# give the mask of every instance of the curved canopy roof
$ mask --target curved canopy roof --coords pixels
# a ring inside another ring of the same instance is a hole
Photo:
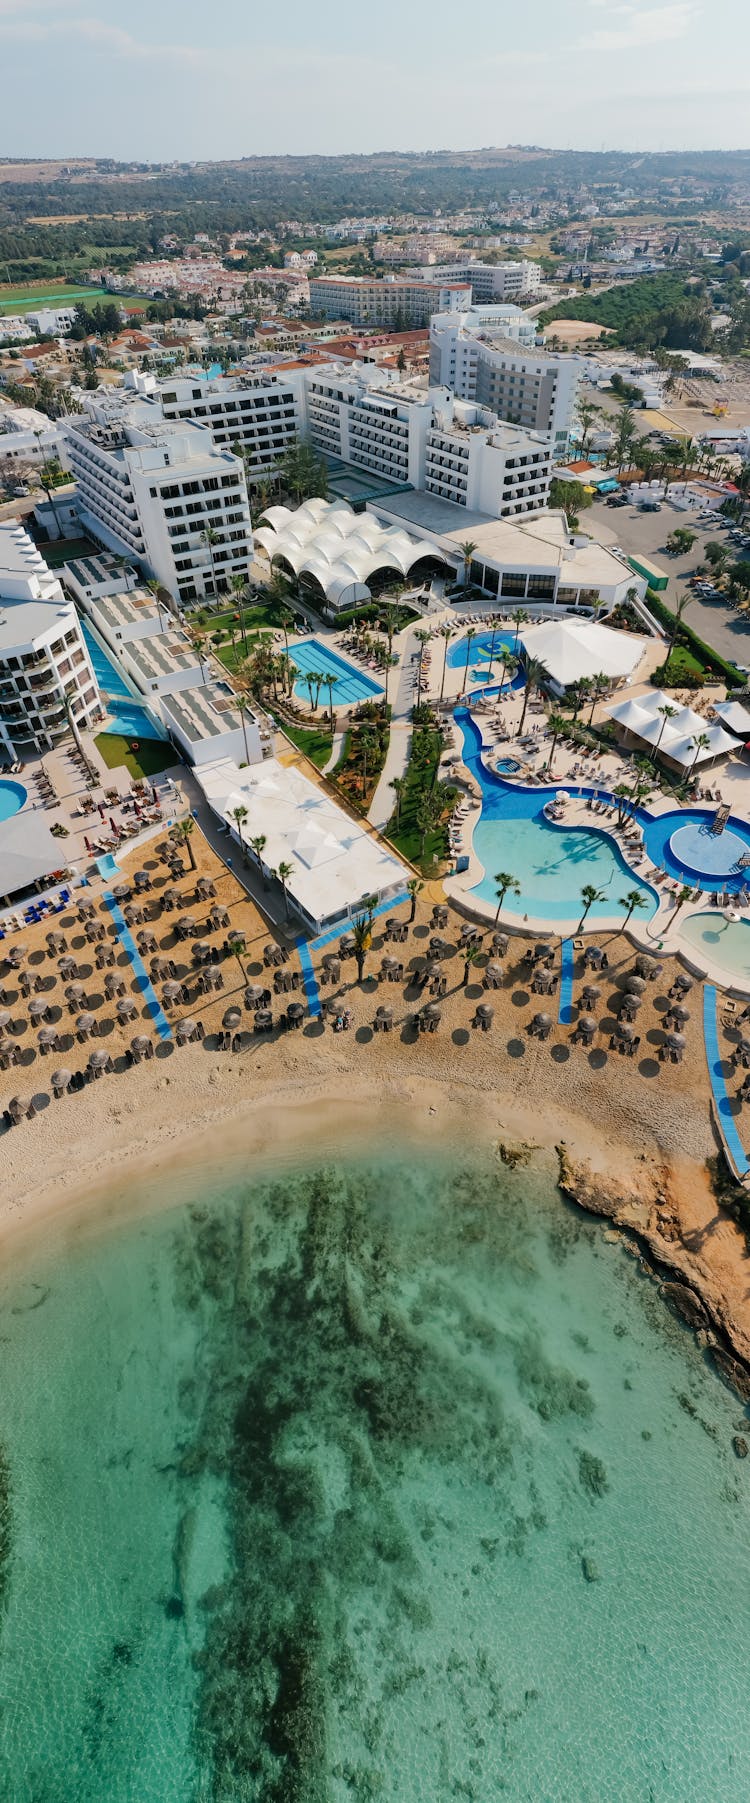
[[[426,540],[414,540],[401,528],[381,526],[371,515],[356,514],[344,501],[330,503],[314,498],[294,511],[283,507],[272,507],[262,516],[267,523],[255,530],[255,540],[267,553],[270,559],[283,556],[297,576],[307,574],[315,577],[329,600],[339,604],[344,592],[353,585],[359,590],[355,599],[367,599],[367,583],[376,572],[393,569],[405,577],[422,558],[440,556],[434,545]]]

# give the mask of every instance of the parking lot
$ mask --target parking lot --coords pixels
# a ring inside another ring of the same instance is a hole
[[[659,595],[672,612],[684,593],[691,595],[691,603],[683,617],[703,640],[721,655],[750,668],[750,616],[734,610],[724,601],[710,601],[696,597],[687,580],[703,558],[705,544],[712,541],[722,543],[733,556],[739,553],[729,534],[730,522],[719,524],[700,520],[697,515],[677,509],[669,502],[663,502],[659,513],[641,513],[636,507],[608,508],[605,502],[597,501],[581,516],[581,528],[604,544],[618,545],[629,555],[642,555],[657,564],[669,578],[668,588]],[[664,548],[671,531],[684,526],[697,534],[696,542],[686,555],[673,557]]]

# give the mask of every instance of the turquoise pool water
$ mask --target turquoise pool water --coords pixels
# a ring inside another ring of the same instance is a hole
[[[305,672],[322,672],[337,677],[333,692],[334,707],[342,703],[352,704],[384,694],[382,685],[361,672],[347,660],[315,638],[293,645],[290,652],[291,661],[304,677]],[[309,691],[306,683],[301,679],[294,682],[295,693],[309,701]],[[329,692],[324,683],[321,690],[322,703],[327,704]]]
[[[481,760],[481,733],[466,711],[456,714],[464,736],[464,761],[482,786],[482,812],[473,834],[473,849],[484,868],[484,876],[471,892],[487,902],[496,903],[494,873],[501,870],[512,873],[520,885],[520,896],[507,896],[503,907],[515,914],[552,922],[576,923],[582,912],[581,887],[590,882],[606,896],[589,910],[588,921],[612,920],[625,914],[622,898],[634,887],[642,891],[646,907],[637,915],[642,924],[656,912],[658,901],[655,891],[636,877],[612,840],[599,831],[584,829],[560,829],[544,819],[543,806],[555,789],[520,789],[492,774]]]
[[[52,1241],[34,1261],[0,1276],[3,1610],[0,1625],[0,1794],[18,1803],[200,1803],[204,1800],[473,1803],[747,1803],[750,1746],[745,1676],[750,1635],[750,1471],[731,1451],[746,1416],[631,1258],[563,1204],[547,1172],[424,1160],[394,1149],[390,1160],[247,1180],[217,1171],[210,1190],[184,1179],[184,1207],[95,1239]]]
[[[94,635],[85,619],[81,617],[80,625],[101,694],[108,705],[107,721],[104,730],[127,738],[162,739],[166,736],[146,706],[134,699],[114,660],[109,656]]]
[[[680,935],[688,944],[710,956],[713,964],[718,966],[730,975],[747,981],[750,977],[750,921],[732,922],[725,920],[720,909],[715,912],[701,913],[688,916],[681,921]]]
[[[498,631],[494,634],[490,631],[477,631],[471,642],[471,647],[469,668],[475,672],[487,667],[494,636],[493,670],[499,668],[503,646],[515,655],[521,652],[523,642],[520,637],[517,643],[515,632]],[[449,645],[447,658],[448,668],[465,667],[468,640],[465,635]]]
[[[636,810],[636,817],[643,826],[646,849],[653,863],[681,881],[695,884],[698,880],[703,890],[735,892],[750,881],[750,871],[730,867],[740,857],[750,855],[750,825],[735,816],[730,816],[726,833],[713,837],[708,830],[716,815],[716,807],[709,809],[682,808],[655,817],[645,810]],[[731,839],[731,858],[723,855]]]
[[[27,798],[27,791],[20,783],[6,779],[0,779],[0,823],[11,818],[23,808]]]

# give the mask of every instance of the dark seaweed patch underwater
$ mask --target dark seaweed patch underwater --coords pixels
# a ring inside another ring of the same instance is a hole
[[[750,1736],[740,1680],[750,1643],[750,1535],[745,1476],[730,1447],[739,1411],[634,1264],[565,1206],[544,1174],[489,1165],[439,1166],[412,1158],[288,1175],[201,1200],[44,1266],[50,1297],[35,1314],[21,1307],[29,1276],[1,1298],[8,1379],[0,1406],[0,1581],[6,1577],[0,1629],[0,1795],[27,1802],[324,1803],[466,1798],[616,1800],[746,1799]]]

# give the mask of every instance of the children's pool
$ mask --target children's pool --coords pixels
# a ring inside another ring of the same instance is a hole
[[[447,657],[448,669],[465,668],[467,652],[469,648],[469,673],[489,675],[490,669],[499,676],[503,649],[517,656],[523,641],[516,640],[515,633],[488,630],[476,633],[471,642],[466,635],[449,645]],[[523,687],[524,677],[519,670],[511,683],[503,687]],[[490,651],[494,654],[490,662]]]
[[[8,820],[21,810],[27,798],[27,791],[22,785],[14,781],[4,779],[0,781],[0,823]]]
[[[323,701],[327,701],[328,693],[325,680],[330,675],[336,679],[333,689],[333,699],[334,707],[341,704],[351,704],[383,695],[383,686],[361,672],[347,660],[317,639],[313,638],[292,646],[289,653],[291,662],[300,673],[300,677],[295,683],[295,693],[303,698],[309,698],[308,684],[303,680],[307,673],[322,673],[324,680],[322,687]]]
[[[731,975],[746,982],[750,977],[750,921],[726,921],[719,909],[715,912],[695,914],[683,919],[680,928],[681,935],[687,943],[710,958],[711,962]]]

